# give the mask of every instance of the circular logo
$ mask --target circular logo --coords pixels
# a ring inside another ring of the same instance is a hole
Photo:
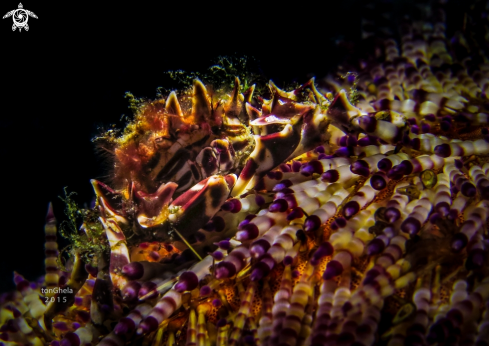
[[[15,25],[20,27],[25,25],[26,24],[28,20],[28,16],[27,12],[23,9],[16,9],[12,16],[15,24]]]

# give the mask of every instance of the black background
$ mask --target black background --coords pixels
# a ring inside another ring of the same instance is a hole
[[[63,186],[77,192],[76,201],[82,205],[92,200],[91,178],[104,179],[108,173],[101,155],[97,154],[91,139],[99,133],[98,128],[115,124],[121,127],[120,117],[131,113],[124,95],[127,90],[139,97],[155,98],[157,86],[163,86],[164,72],[170,70],[205,71],[219,55],[252,55],[261,62],[262,72],[279,85],[285,81],[304,82],[311,76],[323,77],[345,59],[369,49],[367,43],[361,41],[361,18],[368,13],[374,17],[386,12],[387,16],[377,20],[393,23],[413,9],[410,1],[377,1],[369,12],[364,1],[278,2],[271,4],[241,1],[221,3],[210,1],[161,1],[150,3],[138,2],[134,5],[100,2],[44,2],[31,0],[22,2],[25,8],[35,13],[39,19],[29,18],[29,32],[11,31],[12,19],[8,18],[0,21],[0,261],[0,292],[13,289],[12,272],[16,270],[31,280],[43,274],[44,244],[44,220],[48,202],[53,200],[56,217],[62,221],[64,206],[58,197],[63,194]],[[449,2],[450,29],[460,26],[468,3]],[[18,7],[18,1],[1,1],[0,16]]]

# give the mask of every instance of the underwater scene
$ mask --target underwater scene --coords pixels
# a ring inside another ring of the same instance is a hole
[[[72,39],[78,50],[54,36],[62,10],[24,3],[39,17],[29,22],[29,32],[5,31],[15,50],[38,48],[22,61],[5,77],[4,108],[1,114],[4,199],[1,250],[0,345],[68,346],[179,345],[217,346],[234,345],[288,346],[457,345],[489,346],[489,2],[417,1],[346,2],[315,10],[312,3],[299,10],[258,11],[255,7],[240,13],[227,9],[205,11],[199,28],[175,28],[174,12],[163,3],[162,8],[98,9],[112,18],[102,23],[89,16],[90,8],[74,14]],[[261,24],[249,29],[241,26],[254,15]],[[43,57],[42,43],[58,52]],[[229,33],[219,38],[214,28],[218,26]],[[124,36],[124,48],[110,38]],[[30,61],[38,70],[29,80]],[[226,27],[231,17],[240,25]]]

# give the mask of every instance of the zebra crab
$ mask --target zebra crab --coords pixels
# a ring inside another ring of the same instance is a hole
[[[232,93],[215,101],[200,80],[194,80],[190,112],[184,112],[174,91],[167,99],[148,102],[140,106],[134,120],[117,141],[113,149],[115,160],[115,184],[121,188],[113,189],[98,181],[92,181],[99,201],[106,211],[119,215],[118,219],[134,219],[136,228],[159,229],[168,220],[173,220],[176,227],[185,236],[191,236],[217,212],[229,196],[239,196],[252,189],[265,174],[280,165],[326,142],[329,137],[327,130],[331,121],[323,111],[331,102],[317,91],[312,80],[293,92],[285,92],[271,82],[272,100],[259,99],[263,102],[261,111],[251,105],[254,86],[240,94],[240,81],[236,78]],[[178,197],[171,202],[173,196]]]

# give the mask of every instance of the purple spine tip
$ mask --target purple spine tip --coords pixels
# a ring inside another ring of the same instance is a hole
[[[313,174],[314,172],[314,168],[312,166],[308,165],[304,166],[301,170],[301,174],[305,176],[309,176]]]
[[[230,244],[229,240],[223,240],[216,244],[216,245],[220,248],[227,251],[228,250],[229,250],[231,246],[231,242]]]
[[[297,270],[293,270],[292,273],[292,278],[295,279],[299,277],[300,276],[300,272]]]
[[[323,181],[332,183],[336,182],[339,178],[339,174],[337,170],[329,170],[322,174],[321,179]]]
[[[311,216],[307,217],[304,223],[303,228],[305,232],[309,232],[317,230],[321,225],[321,221],[319,217],[315,215],[309,215]]]
[[[246,220],[250,221],[254,219],[255,217],[256,219],[256,214],[250,214],[246,216],[245,219]]]
[[[159,324],[157,320],[152,316],[148,316],[140,323],[139,328],[141,329],[142,333],[139,333],[139,329],[137,334],[146,334],[156,330],[157,329]]]
[[[333,158],[329,155],[322,153],[318,155],[318,160],[329,159]]]
[[[389,171],[392,167],[392,163],[389,159],[385,158],[383,158],[378,162],[377,166],[379,169],[380,170],[385,172]]]
[[[357,146],[358,142],[357,138],[353,136],[348,136],[347,142],[347,146],[353,147]]]
[[[138,262],[133,262],[122,267],[122,274],[131,280],[136,280],[141,278],[144,274],[144,268],[142,264]]]
[[[216,326],[218,327],[216,328],[221,328],[227,325],[227,321],[224,317],[223,319],[221,319],[217,322]]]
[[[287,216],[287,220],[290,221],[294,220],[295,219],[301,218],[305,215],[304,214],[301,208],[297,207],[297,208],[292,209],[290,213]]]
[[[181,274],[178,282],[175,286],[175,290],[179,292],[190,291],[196,288],[198,284],[198,278],[196,274],[190,271],[188,271]]]
[[[402,224],[401,226],[401,230],[406,233],[409,233],[410,235],[414,235],[418,233],[421,227],[421,225],[420,221],[413,217],[408,217]]]
[[[341,274],[343,270],[343,267],[341,263],[335,260],[333,260],[328,263],[325,271],[322,277],[326,280],[332,279],[332,278]]]
[[[369,137],[364,137],[360,139],[357,142],[358,145],[363,147],[366,146],[371,145],[371,141],[370,141]]]
[[[456,160],[455,158],[454,163],[457,169],[462,169],[463,167],[463,162],[461,160],[457,159]]]
[[[328,242],[323,242],[314,253],[312,257],[311,262],[313,265],[317,265],[321,259],[327,256],[331,256],[334,251],[334,249],[332,245]]]
[[[211,255],[214,259],[218,261],[222,260],[224,256],[222,252],[220,251],[216,251],[212,253],[211,254]]]
[[[353,155],[353,151],[351,147],[341,147],[335,151],[335,155],[339,156],[340,157],[348,157],[352,155]]]
[[[437,211],[441,216],[445,216],[449,213],[450,209],[450,205],[446,202],[441,202],[437,204],[435,208]]]
[[[421,147],[421,142],[419,138],[415,138],[413,139],[412,139],[410,143],[411,147],[415,150],[419,150]]]
[[[371,178],[371,184],[372,188],[379,191],[384,189],[385,187],[386,189],[387,184],[386,180],[382,176],[378,174],[374,174]]]
[[[368,164],[366,161],[362,160],[358,160],[358,161],[353,162],[350,167],[350,169],[352,173],[367,177],[370,173],[370,169]]]
[[[219,279],[228,278],[233,276],[236,274],[236,270],[235,266],[231,263],[224,261],[217,264],[215,274],[217,279]]]
[[[343,215],[347,220],[349,219],[358,213],[360,209],[358,202],[354,201],[350,201],[346,203],[343,209]]]
[[[265,201],[264,197],[258,194],[255,197],[255,201],[257,204],[257,205],[261,207],[264,203],[265,205]]]
[[[230,211],[232,210],[234,206],[232,202],[231,201],[227,201],[222,205],[221,209],[224,211]]]
[[[212,291],[212,290],[209,286],[205,285],[206,286],[202,286],[200,290],[200,296],[205,296],[209,295]]]
[[[323,165],[317,160],[313,160],[309,162],[308,161],[307,165],[303,166],[303,170],[302,174],[308,176],[315,173],[317,174],[321,174],[324,172]],[[307,171],[305,172],[303,171],[307,169]]]
[[[285,266],[291,265],[293,262],[293,257],[289,256],[285,256],[283,262]]]
[[[121,292],[123,300],[124,301],[131,301],[137,298],[139,290],[140,290],[141,286],[142,285],[135,281],[131,281],[125,285]]]
[[[256,281],[260,280],[266,276],[270,271],[270,267],[269,269],[268,265],[263,262],[258,262],[255,266],[251,274],[251,277],[250,277],[252,281]]]
[[[430,125],[425,123],[424,125],[423,123],[421,129],[423,133],[429,133],[431,129],[431,126]]]
[[[444,157],[449,157],[451,154],[451,150],[449,144],[444,143],[444,144],[439,145],[434,148],[434,152],[437,156]]]
[[[251,223],[248,223],[239,230],[236,235],[237,240],[242,241],[247,240],[254,239],[259,236],[259,232],[258,228],[255,224]]]
[[[323,146],[319,146],[315,148],[314,151],[314,152],[319,154],[324,153],[325,153],[325,150]]]
[[[457,233],[453,238],[451,245],[451,247],[453,251],[458,253],[459,252],[467,245],[468,241],[468,240],[467,236],[463,233]]]
[[[385,246],[384,242],[381,239],[375,238],[368,244],[367,249],[367,255],[371,256],[374,255],[378,254],[383,251],[383,250]]]
[[[368,133],[369,132],[374,132],[377,124],[377,119],[373,117],[365,116],[361,116],[359,119],[359,126]]]
[[[435,224],[436,224],[436,223],[441,217],[439,213],[436,212],[434,213],[429,217],[430,223]]]
[[[240,211],[242,206],[240,201],[237,199],[232,199],[227,201],[221,206],[222,210],[227,211],[229,211],[233,213],[236,213]]]
[[[232,199],[231,201],[233,204],[233,209],[230,211],[233,213],[237,213],[241,211],[242,207],[242,206],[241,202],[237,199]]]
[[[474,197],[476,194],[476,189],[474,185],[472,183],[468,182],[464,182],[461,187],[461,192],[464,196],[469,197]]]
[[[346,219],[342,217],[338,217],[338,219],[337,217],[335,221],[340,229],[341,228],[342,228],[346,226],[347,222],[347,220]]]
[[[287,210],[288,208],[288,203],[283,199],[276,199],[269,207],[269,211],[272,212],[283,212]]]
[[[53,328],[58,329],[60,331],[64,331],[64,332],[68,331],[68,327],[66,323],[64,322],[56,322],[53,324]]]
[[[133,320],[129,318],[125,317],[124,316],[114,328],[114,332],[116,335],[123,336],[128,336],[133,332],[134,332],[136,326]]]
[[[290,180],[286,179],[281,181],[277,184],[275,186],[273,189],[274,192],[280,191],[293,185],[293,184]]]
[[[242,228],[250,223],[250,220],[245,218],[245,219],[238,224],[238,228],[239,230],[242,229]]]
[[[61,346],[79,346],[80,344],[80,339],[78,335],[72,332],[67,332],[64,337],[61,341]]]
[[[408,175],[412,173],[414,169],[413,164],[408,160],[403,160],[399,165],[405,175]]]
[[[297,161],[293,161],[292,166],[293,173],[294,172],[299,172],[301,167],[302,167],[302,166],[301,162]]]
[[[271,245],[270,244],[266,239],[257,239],[250,247],[250,253],[251,253],[253,257],[258,258],[262,256],[267,252]]]

